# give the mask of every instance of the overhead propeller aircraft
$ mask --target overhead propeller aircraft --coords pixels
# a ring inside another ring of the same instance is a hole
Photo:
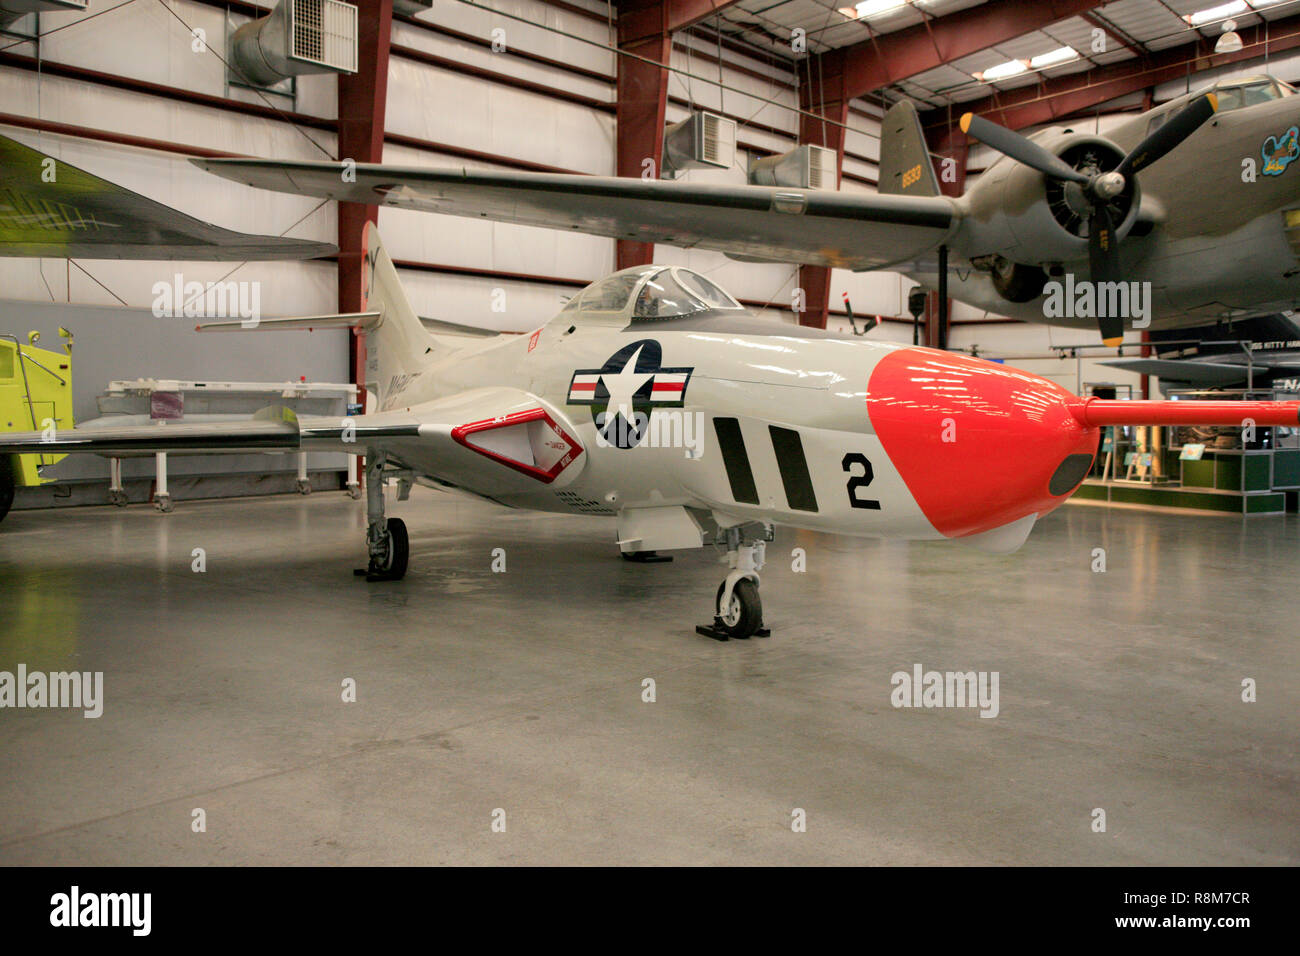
[[[1291,87],[1267,75],[1172,100],[1101,135],[1076,126],[1048,128],[1028,138],[971,114],[961,119],[964,131],[1003,154],[960,199],[942,196],[915,107],[907,100],[894,105],[882,122],[879,195],[755,185],[727,185],[578,175],[364,164],[246,159],[195,159],[203,169],[245,184],[292,193],[584,232],[609,237],[720,251],[740,260],[803,263],[861,271],[894,268],[933,288],[938,261],[949,260],[949,295],[987,311],[1036,322],[1098,328],[1106,344],[1118,344],[1127,319],[1159,328],[1200,324],[1227,316],[1280,311],[1300,304],[1300,168],[1288,171],[1300,151],[1300,100]],[[1071,285],[1135,282],[1151,294],[1139,312],[1116,295],[1089,309],[1052,309],[1048,282],[1069,278]]]
[[[1300,402],[1111,401],[1079,398],[1041,376],[970,357],[756,319],[710,279],[682,267],[649,265],[624,270],[593,283],[529,335],[476,339],[430,333],[412,310],[374,226],[365,232],[364,303],[361,313],[261,320],[256,331],[350,327],[364,335],[373,412],[346,418],[295,417],[284,408],[268,408],[249,421],[0,434],[0,454],[327,450],[365,455],[368,581],[400,580],[408,567],[409,541],[404,522],[385,516],[385,480],[397,477],[400,498],[412,482],[469,493],[511,507],[616,518],[618,548],[627,556],[713,544],[727,553],[729,569],[715,596],[713,622],[697,629],[718,640],[766,634],[758,575],[775,525],[857,536],[959,540],[997,553],[1016,549],[1037,520],[1064,502],[1090,471],[1102,426],[1134,424],[1300,425]],[[238,321],[202,323],[206,331],[241,330]]]

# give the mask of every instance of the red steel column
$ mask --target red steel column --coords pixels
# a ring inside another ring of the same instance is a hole
[[[805,61],[807,79],[799,86],[799,100],[801,108],[799,142],[823,147],[836,151],[836,189],[841,179],[845,148],[845,125],[848,119],[849,97],[845,96],[844,83],[845,55],[838,48]],[[832,270],[823,266],[800,265],[798,271],[798,287],[804,291],[804,312],[797,314],[799,325],[825,329],[828,319]]]
[[[356,74],[339,76],[337,101],[338,159],[359,162],[382,162],[392,18],[392,0],[354,0],[358,6],[359,46],[359,69]],[[363,257],[362,235],[366,222],[377,222],[378,206],[339,202],[338,207],[338,258],[337,271],[338,311],[346,313],[360,311],[362,295]],[[365,354],[364,339],[353,335],[349,350],[353,384],[364,385]],[[364,388],[358,400],[365,403]]]
[[[618,56],[616,95],[616,175],[626,177],[661,176],[668,80],[667,66],[671,51],[671,35],[668,6],[663,0],[625,0],[619,4],[618,43],[620,50],[636,56]],[[654,244],[621,239],[616,241],[616,265],[618,269],[652,263],[654,254]]]

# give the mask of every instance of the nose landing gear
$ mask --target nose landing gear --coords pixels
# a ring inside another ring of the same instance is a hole
[[[696,626],[697,633],[720,641],[770,636],[770,630],[764,627],[758,573],[765,561],[765,541],[773,539],[771,526],[763,525],[763,538],[746,542],[740,527],[725,528],[729,564],[732,569],[719,586],[715,600],[715,616],[712,624]]]

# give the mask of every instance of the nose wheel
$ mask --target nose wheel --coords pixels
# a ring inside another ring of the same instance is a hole
[[[753,636],[766,636],[771,633],[762,627],[762,605],[757,581],[745,578],[735,583],[723,606],[726,581],[719,585],[715,601],[716,614],[713,628],[722,630],[726,636],[718,639],[746,639]],[[711,633],[707,636],[716,636]]]
[[[728,552],[727,559],[732,569],[719,587],[715,597],[715,614],[712,624],[696,626],[697,633],[719,641],[770,636],[770,630],[764,626],[758,572],[764,564],[765,552],[765,540],[759,540],[748,543],[742,541],[739,528],[726,529]],[[770,540],[770,529],[764,528],[765,534]]]

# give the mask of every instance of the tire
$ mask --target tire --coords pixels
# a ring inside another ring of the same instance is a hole
[[[409,536],[404,521],[397,518],[388,518],[386,524],[388,539],[388,553],[383,566],[378,569],[384,578],[391,580],[399,580],[403,578],[407,569],[409,558]]]
[[[1039,267],[1000,261],[991,274],[993,284],[997,292],[1007,301],[1015,303],[1025,303],[1033,301],[1041,295],[1048,279],[1046,272]]]
[[[12,457],[6,456],[0,456],[0,522],[4,519],[11,507],[14,499],[16,483]]]
[[[726,583],[719,585],[715,600],[717,617],[728,636],[735,639],[745,639],[750,637],[763,625],[762,609],[758,586],[752,579],[742,578],[735,585],[732,592],[731,607],[724,613],[720,603]]]

